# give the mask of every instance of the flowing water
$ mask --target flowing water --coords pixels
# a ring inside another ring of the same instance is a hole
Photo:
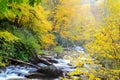
[[[1,70],[0,77],[1,80],[7,80],[16,78],[19,79],[24,79],[26,74],[31,73],[35,71],[37,71],[37,69],[32,67],[27,66],[15,65],[17,66],[14,65],[10,65],[12,66],[7,66],[6,68]],[[52,64],[54,65],[59,68],[60,68],[64,71],[74,71],[74,69],[70,68],[72,67],[68,65],[68,61],[63,59],[58,59],[59,62],[57,63]],[[51,80],[60,80],[57,78],[53,78]],[[48,80],[50,79],[38,79],[41,80]],[[42,64],[40,65],[44,67],[46,65]]]
[[[3,80],[7,80],[13,78],[26,78],[23,76],[26,76],[24,75],[30,72],[35,71],[36,71],[36,69],[31,67],[26,66],[22,66],[18,65],[17,66],[11,65],[12,66],[8,66],[3,70],[1,71],[0,75],[0,79]]]
[[[7,80],[16,78],[18,79],[21,78],[19,79],[24,79],[26,74],[31,73],[37,70],[38,69],[36,69],[32,67],[19,65],[14,66],[16,65],[13,65],[9,66],[5,67],[7,68],[1,69],[0,74],[0,79],[3,80]],[[59,59],[55,59],[59,62],[57,63],[52,64],[54,65],[58,68],[62,69],[63,71],[70,72],[74,71],[75,68],[74,67],[69,65],[70,61],[71,60]],[[73,50],[75,50],[80,53],[81,52],[86,55],[84,56],[82,56],[84,57],[80,59],[85,59],[85,57],[86,56],[88,56],[85,52],[83,48],[78,46],[73,48],[75,49]],[[37,79],[40,80],[59,80],[59,78],[55,78],[53,79]],[[47,66],[43,64],[39,64],[44,67],[45,66]],[[90,66],[86,64],[86,65],[83,66],[88,67]],[[75,56],[74,54],[73,56]]]
[[[37,71],[37,69],[32,67],[26,66],[17,65],[15,66],[16,65],[13,65],[9,66],[5,67],[7,68],[1,69],[0,75],[0,79],[2,80],[17,79],[25,79],[25,75],[29,73],[31,73],[35,71]],[[74,68],[70,68],[72,67],[68,65],[69,63],[69,61],[67,60],[61,59],[57,59],[58,63],[57,63],[52,64],[54,65],[58,68],[62,69],[64,71],[74,71]],[[47,79],[49,78],[45,79],[44,78],[42,79],[38,79],[41,80],[60,80],[57,78]],[[41,63],[41,64],[38,65],[45,67],[43,66],[48,66],[46,65]]]

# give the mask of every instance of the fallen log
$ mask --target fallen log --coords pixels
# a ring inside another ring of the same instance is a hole
[[[47,65],[51,65],[53,64],[46,59],[44,58],[39,58],[39,60],[40,62],[45,64]]]
[[[31,63],[26,62],[19,60],[8,57],[3,56],[5,57],[2,58],[7,58],[8,60],[13,61],[17,63],[23,64],[33,67],[37,69],[41,69],[42,68],[38,66]]]
[[[39,63],[43,63],[47,65],[52,65],[52,63],[47,60],[48,59],[38,57],[37,53],[34,51],[32,54],[32,58],[31,56],[32,60],[32,63],[35,64]],[[34,61],[35,61],[35,62],[34,63]]]

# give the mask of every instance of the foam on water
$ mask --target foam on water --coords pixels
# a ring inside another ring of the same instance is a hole
[[[25,66],[18,66],[20,65],[14,66],[12,65],[5,68],[5,69],[1,71],[0,75],[0,79],[3,80],[7,80],[13,78],[26,78],[24,77],[25,75],[25,74],[29,73],[31,71],[35,71],[37,69]]]

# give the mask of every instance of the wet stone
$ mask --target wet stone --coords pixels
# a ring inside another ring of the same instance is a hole
[[[37,69],[33,68],[31,68],[28,73],[32,73],[37,71]]]
[[[42,63],[38,63],[38,67],[39,66],[42,68],[49,66],[47,65]]]

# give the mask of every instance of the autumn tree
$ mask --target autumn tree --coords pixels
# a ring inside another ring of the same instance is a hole
[[[41,1],[39,0],[33,1],[35,0],[27,0],[25,1],[21,0],[17,1],[11,0],[10,2],[6,0],[2,0],[1,3],[1,5],[0,7],[3,9],[1,13],[1,19],[5,19],[6,18],[8,20],[17,27],[19,28],[22,27],[31,29],[37,36],[37,38],[42,48],[48,48],[52,43],[54,46],[53,38],[54,40],[54,36],[48,32],[52,29],[52,25],[51,22],[47,20],[47,18],[48,12],[44,10],[42,6],[40,4]],[[9,5],[7,6],[2,5],[3,4]]]
[[[19,59],[24,61],[28,61],[35,50],[36,53],[41,53],[40,49],[48,49],[49,47],[50,46],[56,44],[53,42],[54,36],[48,31],[51,31],[52,27],[51,25],[52,25],[50,21],[47,20],[48,11],[45,11],[41,5],[40,4],[40,0],[35,0],[37,1],[31,0],[24,0],[26,1],[20,0],[19,1],[13,0],[0,0],[0,10],[1,8],[0,15],[0,22],[1,20],[0,27],[0,43],[1,41],[0,48],[3,50],[0,50],[0,55],[1,55],[0,59],[1,63],[0,65],[3,65],[2,62],[5,63],[9,63],[7,59],[1,57],[3,57],[4,56]],[[17,37],[17,41],[16,39]]]
[[[120,25],[119,23],[120,19],[119,14],[120,10],[119,6],[120,2],[119,0],[116,1],[112,0],[107,0],[100,6],[98,7],[102,7],[103,11],[104,10],[106,11],[102,13],[98,13],[99,14],[103,14],[97,17],[98,19],[101,16],[101,19],[99,20],[94,21],[94,23],[92,23],[92,25],[88,23],[89,24],[85,24],[86,20],[84,23],[83,21],[84,26],[83,30],[82,28],[80,29],[85,31],[82,33],[86,32],[86,34],[82,34],[82,36],[84,35],[84,37],[83,37],[80,38],[86,40],[85,44],[84,45],[85,48],[87,53],[95,60],[91,60],[88,56],[85,60],[81,61],[81,59],[84,54],[83,55],[78,53],[79,57],[72,58],[74,61],[76,66],[78,66],[74,72],[69,73],[70,76],[73,76],[71,80],[74,79],[79,80],[77,79],[85,80],[79,77],[73,77],[76,75],[83,75],[87,77],[87,80],[104,80],[102,79],[109,80],[119,80],[120,78],[119,74],[120,74],[120,54]],[[83,65],[87,63],[89,67],[88,69],[84,68],[84,66]],[[85,18],[83,19],[90,20],[88,19],[83,16]],[[92,66],[94,67],[96,68],[92,68]],[[64,80],[68,80],[70,79],[66,79]],[[104,13],[105,13],[106,13],[105,16]],[[94,65],[98,64],[97,65],[97,66]],[[97,16],[97,12],[96,14]],[[76,59],[76,63],[75,61]],[[81,25],[82,27],[82,24]],[[87,70],[89,71],[86,71]]]
[[[94,54],[97,57],[95,58],[101,59],[103,63],[104,63],[106,67],[119,68],[119,59],[120,53],[119,55],[120,50],[119,52],[120,49],[119,44],[120,44],[119,42],[120,36],[119,38],[120,33],[119,24],[119,14],[118,14],[120,10],[119,6],[118,8],[119,4],[119,1],[116,2],[112,0],[108,0],[106,5],[107,7],[107,17],[105,18],[105,22],[103,26],[102,24],[99,28],[98,30],[97,28],[95,35],[94,33],[94,37],[93,40],[89,43],[87,45],[88,48],[87,48],[89,52]]]
[[[46,10],[50,11],[50,13],[48,19],[50,21],[52,21],[52,28],[51,32],[56,33],[54,34],[59,34],[61,37],[69,39],[67,38],[71,38],[70,37],[69,33],[70,35],[70,30],[68,30],[72,27],[69,27],[73,24],[72,23],[74,20],[76,14],[77,6],[78,6],[80,1],[79,0],[71,1],[73,0],[66,1],[68,0],[47,0],[45,3],[46,6],[45,7]]]

